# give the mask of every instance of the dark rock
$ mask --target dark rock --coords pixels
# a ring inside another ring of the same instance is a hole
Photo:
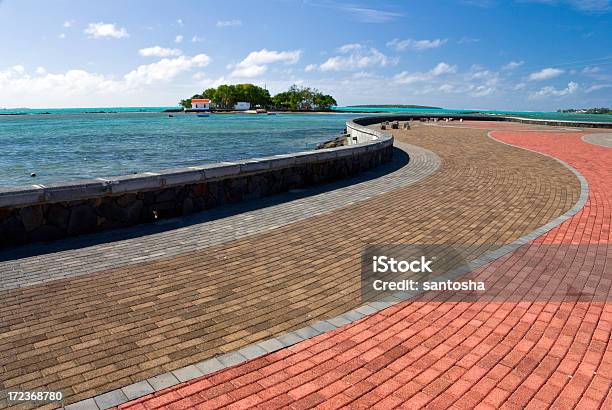
[[[139,223],[141,221],[141,217],[144,206],[144,202],[141,200],[136,200],[125,208],[125,214],[124,221],[130,225]]]
[[[0,223],[5,220],[9,218],[12,214],[13,212],[14,211],[8,208],[0,208]]]
[[[155,204],[155,193],[151,191],[147,191],[149,192],[145,192],[143,198],[145,205],[152,205],[154,202]]]
[[[47,223],[51,224],[61,229],[66,229],[68,224],[69,214],[70,214],[69,210],[58,204],[53,204],[48,207],[46,211],[46,219]]]
[[[137,199],[137,195],[135,194],[127,194],[119,196],[115,200],[115,201],[119,206],[124,207],[125,207],[131,204]]]
[[[205,195],[207,191],[207,185],[206,183],[203,183],[199,184],[193,185],[191,189],[193,193],[196,197],[201,197]]]
[[[226,192],[228,201],[233,203],[242,201],[247,190],[248,184],[246,176],[241,178],[236,178],[228,180],[225,180],[227,189]]]
[[[2,235],[2,237],[7,245],[17,245],[25,243],[27,239],[27,234],[25,229],[23,225],[20,220],[13,216],[8,219],[0,226]]]
[[[69,220],[68,227],[68,234],[75,235],[92,232],[96,230],[97,226],[97,215],[91,206],[84,204],[72,209]]]
[[[166,202],[157,203],[150,207],[152,211],[157,217],[154,219],[161,219],[176,216],[175,203],[171,201]]]
[[[174,189],[170,188],[171,189],[166,189],[162,191],[156,195],[155,200],[156,203],[172,201],[175,200],[176,196],[176,192]]]
[[[44,225],[39,228],[35,230],[31,233],[31,237],[33,241],[38,242],[45,242],[55,240],[60,238],[64,236],[64,232],[57,227],[50,225]]]
[[[125,220],[126,210],[122,207],[113,202],[103,202],[98,209],[98,214],[110,221],[120,221]]]
[[[31,206],[20,209],[19,214],[21,218],[23,225],[28,232],[32,231],[39,227],[43,224],[43,212],[42,207],[37,205],[38,206]]]
[[[317,151],[319,149],[333,148],[343,146],[345,145],[346,137],[346,135],[341,135],[331,140],[325,141],[317,145],[316,147]]]
[[[188,197],[183,201],[182,208],[182,214],[186,215],[194,212],[194,204],[193,200],[189,197]]]

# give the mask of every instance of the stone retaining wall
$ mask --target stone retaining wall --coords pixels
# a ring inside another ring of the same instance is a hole
[[[234,203],[347,177],[391,160],[394,139],[389,135],[378,132],[359,144],[248,160],[130,175],[113,178],[99,178],[91,180],[49,185],[36,185],[0,190],[0,248],[112,229],[198,212],[228,203]]]
[[[537,119],[505,116],[481,114],[449,114],[427,113],[414,113],[412,114],[404,113],[393,114],[377,115],[355,119],[353,122],[357,123],[363,126],[388,121],[400,121],[419,120],[422,118],[451,118],[456,120],[460,119],[476,121],[499,121],[516,122],[528,124],[554,126],[589,128],[612,128],[612,123],[608,122],[589,122],[577,121],[555,120]]]

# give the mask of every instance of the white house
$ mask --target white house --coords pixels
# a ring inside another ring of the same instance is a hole
[[[249,110],[250,108],[250,103],[248,102],[237,102],[234,107],[235,110]]]
[[[206,111],[210,110],[210,104],[211,100],[209,99],[192,99],[191,104],[192,108],[190,109],[195,110],[199,110]]]

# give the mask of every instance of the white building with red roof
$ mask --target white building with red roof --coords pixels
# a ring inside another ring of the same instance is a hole
[[[209,99],[192,99],[191,102],[191,109],[194,110],[208,111],[210,110],[210,106],[211,100]]]

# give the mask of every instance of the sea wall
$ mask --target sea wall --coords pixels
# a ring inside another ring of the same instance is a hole
[[[49,185],[36,185],[0,190],[0,249],[33,242],[45,241],[155,221],[160,219],[185,215],[228,204],[261,197],[344,178],[375,167],[392,159],[393,139],[390,134],[374,131],[368,137],[360,135],[358,144],[326,149],[238,161],[107,178],[101,178]],[[365,127],[353,124],[354,132]]]
[[[404,121],[417,120],[429,118],[435,118],[439,119],[446,118],[469,120],[474,121],[499,121],[514,122],[537,125],[589,128],[612,128],[612,123],[608,122],[593,122],[538,119],[506,116],[485,114],[457,114],[419,113],[398,113],[396,114],[378,114],[366,117],[355,119],[354,122],[363,125],[369,125],[386,121]]]

